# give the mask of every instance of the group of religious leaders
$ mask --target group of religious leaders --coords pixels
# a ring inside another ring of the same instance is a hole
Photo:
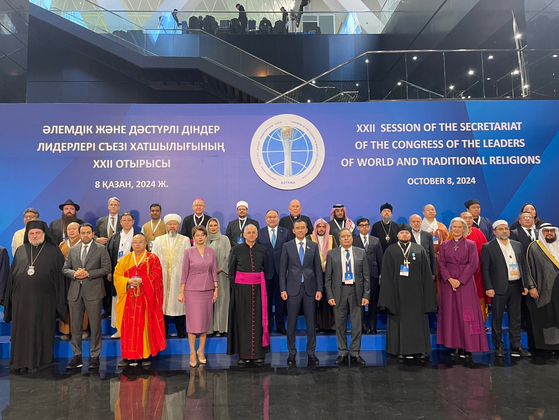
[[[312,226],[309,218],[300,214],[302,208],[296,199],[290,203],[288,216],[280,219],[277,210],[268,210],[264,229],[248,216],[248,202],[237,202],[238,219],[229,222],[226,235],[221,235],[219,221],[204,214],[205,204],[200,198],[193,201],[194,214],[183,218],[182,229],[192,240],[178,233],[182,217],[169,213],[162,221],[160,204],[150,206],[151,221],[144,225],[141,233],[133,229],[134,217],[129,211],[119,215],[120,201],[114,196],[108,202],[109,215],[99,219],[94,235],[92,226],[77,219],[78,205],[69,200],[61,205],[62,218],[49,229],[33,208],[24,211],[24,245],[17,247],[6,294],[6,321],[14,319],[11,368],[35,370],[51,363],[55,327],[43,328],[56,314],[70,327],[74,357],[68,368],[81,367],[81,341],[87,327],[87,311],[92,338],[90,369],[99,366],[101,306],[110,315],[120,337],[123,357],[120,367],[139,360],[148,366],[150,356],[165,348],[169,317],[174,317],[179,337],[189,336],[192,366],[205,362],[204,348],[207,332],[228,336],[228,354],[239,354],[239,364],[260,363],[269,348],[273,304],[278,331],[288,335],[288,365],[295,365],[295,328],[301,308],[307,321],[307,352],[309,364],[317,365],[315,330],[336,330],[339,355],[335,363],[345,363],[350,355],[353,364],[365,365],[360,353],[361,333],[376,332],[376,307],[388,309],[387,352],[401,357],[422,358],[431,351],[427,313],[439,311],[437,342],[454,349],[457,357],[469,358],[472,352],[488,350],[484,324],[488,299],[493,299],[493,340],[497,356],[502,356],[501,322],[505,306],[509,312],[512,355],[530,356],[520,345],[521,296],[528,296],[532,347],[556,350],[559,323],[554,311],[559,299],[554,286],[559,260],[556,228],[539,220],[533,204],[524,205],[513,232],[503,220],[493,223],[480,216],[479,201],[470,199],[465,205],[469,211],[452,220],[449,232],[437,219],[433,205],[424,206],[424,218],[412,214],[409,225],[391,222],[392,206],[388,203],[381,205],[381,220],[371,227],[368,219],[350,220],[343,205],[334,205],[329,222],[319,218]],[[348,350],[346,332],[348,312],[350,317],[352,340]],[[108,307],[103,303],[107,282],[113,298]],[[32,296],[39,303],[31,311],[23,309]],[[55,236],[65,238],[58,246],[67,257],[57,253]],[[30,337],[36,337],[26,351],[20,350]],[[369,306],[369,325],[364,317],[364,307]],[[484,234],[477,226],[487,231],[487,222],[493,230]],[[45,277],[39,288],[34,280]],[[197,335],[200,339],[199,349],[194,348]],[[285,331],[285,314],[289,321]]]

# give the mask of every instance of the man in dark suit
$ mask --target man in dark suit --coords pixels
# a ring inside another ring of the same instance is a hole
[[[341,247],[328,252],[325,273],[325,289],[329,305],[334,306],[334,313],[339,356],[334,363],[339,364],[346,363],[350,352],[352,362],[362,366],[366,364],[365,360],[360,356],[361,339],[362,307],[369,304],[370,292],[370,282],[369,267],[364,250],[356,247],[352,246],[353,238],[351,232],[345,228],[340,231],[340,239]],[[346,332],[348,308],[350,313],[351,329],[351,342],[349,352],[347,345],[347,336]]]
[[[522,246],[519,242],[509,239],[510,232],[507,221],[499,220],[493,224],[495,239],[483,245],[481,255],[481,263],[482,275],[486,289],[486,295],[492,299],[492,336],[496,357],[503,357],[502,323],[504,310],[506,305],[509,318],[509,332],[511,348],[511,357],[530,357],[531,353],[523,349],[521,345],[521,296],[528,294],[528,274],[526,261],[522,253]]]
[[[519,215],[518,222],[519,226],[517,228],[510,231],[510,239],[518,241],[522,244],[524,258],[526,254],[529,244],[538,238],[538,232],[537,228],[533,224],[533,217],[531,213],[527,212],[524,212]]]
[[[279,226],[279,214],[276,210],[272,209],[267,211],[266,216],[266,222],[267,226],[259,230],[257,240],[257,242],[265,247],[267,251],[267,256],[265,270],[265,275],[268,301],[268,310],[269,326],[270,332],[272,327],[272,306],[274,303],[275,311],[275,318],[277,331],[282,334],[286,335],[285,320],[286,311],[285,302],[281,299],[279,283],[279,276],[281,257],[283,244],[289,241],[289,233],[287,229]]]
[[[382,268],[383,252],[379,239],[369,234],[370,225],[370,221],[364,217],[356,221],[359,234],[355,236],[353,246],[365,249],[366,254],[369,265],[369,271],[371,287],[371,295],[368,310],[368,326],[363,313],[362,334],[377,334],[376,324],[377,322],[377,314],[378,310],[377,306],[379,297],[380,289],[379,279]],[[363,312],[365,308],[363,306]]]
[[[287,229],[289,233],[290,240],[294,239],[293,229],[294,227],[294,223],[298,220],[304,220],[307,224],[308,231],[308,235],[311,235],[313,231],[313,225],[309,217],[301,214],[302,207],[298,200],[292,200],[289,205],[289,215],[285,216],[280,219],[279,225]]]
[[[295,343],[295,331],[299,312],[302,305],[307,328],[307,346],[308,364],[316,366],[320,363],[315,354],[316,346],[316,333],[315,329],[316,319],[316,301],[321,300],[323,289],[322,266],[317,243],[307,241],[306,236],[308,230],[305,220],[300,220],[294,223],[295,239],[284,244],[281,257],[280,272],[280,287],[282,299],[287,302],[288,325],[287,332],[287,343],[289,354],[287,361],[288,366],[296,366],[295,358],[297,351]]]
[[[91,330],[91,361],[88,369],[98,369],[102,342],[101,331],[101,316],[102,300],[105,295],[105,290],[102,277],[111,272],[111,265],[108,253],[104,246],[93,241],[93,227],[88,223],[83,223],[79,229],[82,245],[71,248],[62,270],[64,274],[70,281],[68,292],[68,299],[72,337],[71,342],[73,357],[67,368],[72,369],[82,367],[82,327],[85,309],[88,313]]]
[[[83,224],[84,222],[77,218],[77,213],[81,207],[70,199],[69,198],[65,203],[59,205],[59,209],[63,211],[60,219],[57,219],[51,222],[49,226],[53,234],[56,243],[59,243],[67,237],[66,228],[70,223],[75,222],[79,224]]]
[[[198,198],[193,201],[192,209],[194,210],[194,214],[189,215],[184,218],[181,230],[181,234],[188,237],[192,240],[192,229],[196,226],[202,225],[207,228],[207,225],[211,217],[203,212],[206,207],[203,199]]]
[[[252,224],[256,226],[258,230],[260,229],[259,222],[253,219],[247,217],[248,213],[248,203],[245,201],[238,201],[236,210],[239,217],[237,219],[233,220],[228,223],[226,231],[226,235],[229,239],[232,247],[240,243],[244,243],[244,237],[243,235],[245,226]]]
[[[120,209],[120,200],[116,197],[111,197],[108,201],[108,205],[109,215],[98,219],[95,230],[96,242],[103,245],[106,245],[111,237],[122,230],[122,227],[120,223],[121,217],[118,213]],[[109,314],[111,311],[112,283],[108,281],[108,277],[104,277],[105,294],[103,301],[104,314]]]
[[[434,280],[437,274],[437,264],[435,250],[434,248],[433,235],[427,232],[421,230],[421,226],[422,222],[421,216],[415,214],[409,217],[409,223],[412,229],[411,242],[416,243],[422,246],[425,250],[432,274]]]

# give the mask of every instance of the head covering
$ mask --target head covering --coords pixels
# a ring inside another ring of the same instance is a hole
[[[464,203],[464,205],[466,208],[467,209],[471,206],[475,204],[480,204],[479,200],[475,199],[470,199]]]
[[[546,222],[540,226],[539,230],[538,239],[548,250],[555,258],[557,260],[559,260],[559,229],[550,223]],[[545,239],[543,232],[543,229],[555,229],[556,240],[552,243],[548,243]],[[30,222],[29,221],[28,226]]]
[[[409,231],[411,234],[412,230],[411,226],[405,223],[401,223],[403,224],[398,225],[397,229],[397,233],[404,230]]]
[[[170,221],[175,221],[179,223],[180,224],[182,220],[181,216],[177,214],[167,214],[164,218],[164,223],[166,224]]]
[[[237,202],[236,209],[241,206],[243,206],[247,208],[248,210],[249,206],[248,208],[248,203],[245,201],[242,200]]]
[[[508,228],[508,222],[504,220],[501,220],[503,219],[495,221],[492,225],[494,231],[498,226],[502,225],[506,225]]]
[[[29,230],[34,229],[38,229],[42,230],[45,234],[45,241],[49,242],[53,244],[57,245],[56,241],[53,235],[46,222],[37,220],[32,220],[34,221],[29,221],[26,225],[24,237],[24,243],[29,243],[29,237],[28,239]]]
[[[64,206],[69,205],[71,205],[75,207],[76,212],[80,210],[80,206],[72,201],[73,200],[69,199],[64,203],[59,205],[59,209],[62,210],[63,210]]]
[[[218,219],[213,217],[208,220],[208,224],[205,226],[208,226],[211,221],[213,221],[217,222],[218,226],[218,231],[215,233],[211,234],[208,228],[207,233],[206,245],[208,245],[213,241],[219,240],[221,236],[223,236],[220,231],[220,223]]]
[[[335,210],[338,209],[343,209],[343,212],[345,221],[345,225],[343,226],[353,232],[355,226],[354,222],[347,217],[347,211],[344,205],[340,204],[335,204],[337,205],[334,205],[330,214],[330,220],[334,220],[335,218]]]
[[[326,256],[329,250],[330,227],[327,221],[321,218],[316,220],[313,226],[314,228],[312,235],[315,241],[319,246],[320,253],[326,261]],[[326,228],[323,242],[322,243],[322,247],[320,247],[320,243],[318,239],[317,228],[317,224],[326,224]]]
[[[386,203],[380,206],[380,212],[381,212],[385,209],[389,209],[392,213],[393,209],[392,205],[387,202]]]

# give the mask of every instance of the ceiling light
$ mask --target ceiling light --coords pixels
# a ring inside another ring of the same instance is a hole
[[[488,81],[492,79],[489,77],[485,80],[489,80]]]
[[[400,86],[401,86],[401,82],[397,82],[397,85]]]
[[[454,88],[454,85],[450,85],[449,88],[451,90],[455,89]]]
[[[356,83],[357,88],[359,85],[359,83]]]
[[[469,70],[468,73],[470,75],[474,75],[474,70]]]
[[[417,56],[413,56],[412,58],[413,60],[417,60],[418,57]]]
[[[308,98],[307,103],[311,103],[311,100],[309,99]]]
[[[489,55],[488,58],[489,60],[490,58],[490,60],[494,58],[494,56],[493,55]]]
[[[366,59],[365,62],[366,63],[368,64],[369,63],[369,59]]]

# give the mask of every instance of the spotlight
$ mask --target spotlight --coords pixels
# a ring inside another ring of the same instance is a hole
[[[454,85],[450,85],[449,88],[449,90],[452,90],[456,87]]]
[[[311,103],[311,100],[309,99],[308,98],[307,103]]]
[[[494,56],[493,55],[489,55],[488,58],[490,60],[494,58]]]
[[[369,59],[366,59],[365,62],[366,63],[368,64],[369,63]]]
[[[485,80],[489,80],[488,81],[492,79],[489,77]]]
[[[559,56],[557,54],[552,54],[554,55],[551,57],[556,58]]]
[[[356,83],[357,88],[359,85],[359,83]]]
[[[474,70],[469,70],[468,73],[470,75],[474,75]]]
[[[522,38],[522,34],[517,34],[516,33],[515,38],[518,39]]]
[[[519,70],[517,69],[515,70],[514,70],[513,74],[517,75],[518,73],[519,75]]]
[[[413,56],[412,58],[413,60],[417,60],[418,57],[417,56]]]
[[[316,83],[315,80],[312,80],[311,83],[314,84]]]
[[[401,82],[397,82],[397,85],[400,86],[401,86]]]
[[[529,85],[524,85],[523,87],[524,89],[528,89],[529,87]]]

